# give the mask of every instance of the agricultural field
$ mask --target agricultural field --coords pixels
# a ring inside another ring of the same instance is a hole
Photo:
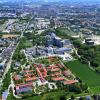
[[[81,81],[82,80],[89,85],[90,88],[94,88],[98,86],[100,86],[100,74],[95,72],[90,69],[89,68],[87,65],[83,64],[77,60],[75,61],[66,63],[66,64],[73,72],[73,74],[74,72],[76,76],[80,77]],[[99,89],[99,91],[100,91],[100,90]]]

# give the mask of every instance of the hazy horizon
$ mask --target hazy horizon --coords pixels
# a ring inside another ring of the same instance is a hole
[[[2,2],[64,2],[62,1],[71,2],[100,2],[100,0],[0,0]]]

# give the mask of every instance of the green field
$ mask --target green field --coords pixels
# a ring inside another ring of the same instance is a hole
[[[100,74],[95,72],[90,69],[89,68],[87,65],[83,64],[77,60],[76,61],[70,62],[67,63],[67,66],[71,69],[73,73],[79,77],[80,77],[80,79],[84,81],[86,83],[92,88],[95,87],[100,86]],[[99,89],[99,91],[100,91],[100,90]]]
[[[26,47],[32,47],[32,42],[28,41],[27,39],[24,44]]]
[[[96,94],[100,93],[100,86],[94,86],[96,87],[92,87],[91,90],[92,93]]]
[[[60,33],[66,34],[70,36],[73,36],[78,35],[78,32],[74,32],[71,30],[66,29],[68,28],[58,28],[57,31],[58,29]]]

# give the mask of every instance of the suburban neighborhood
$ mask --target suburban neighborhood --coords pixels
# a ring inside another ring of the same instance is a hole
[[[0,3],[0,100],[100,100],[100,2],[97,0],[92,2],[91,0],[85,0],[81,1],[77,0],[56,0],[58,1],[52,0],[39,0],[35,1],[29,0],[1,0]]]

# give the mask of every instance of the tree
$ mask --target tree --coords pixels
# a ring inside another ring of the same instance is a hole
[[[78,40],[73,40],[73,43],[76,48],[80,48],[82,46],[80,41]]]
[[[87,64],[88,61],[85,57],[81,56],[80,60],[83,64]]]
[[[60,97],[60,100],[66,100],[66,97],[64,95]]]
[[[100,66],[95,69],[95,70],[100,73]]]
[[[70,100],[74,100],[75,99],[74,95],[72,95]]]
[[[94,100],[98,100],[98,95],[93,95]]]
[[[88,89],[88,85],[84,83],[81,83],[80,86],[83,91],[84,91]]]
[[[82,91],[82,90],[79,84],[72,84],[74,85],[69,85],[69,90],[70,92],[81,93]]]
[[[51,97],[47,100],[53,100],[55,99]]]
[[[93,60],[91,64],[92,66],[97,67],[99,66],[99,62],[97,60]]]
[[[82,97],[80,97],[79,100],[86,100]]]

